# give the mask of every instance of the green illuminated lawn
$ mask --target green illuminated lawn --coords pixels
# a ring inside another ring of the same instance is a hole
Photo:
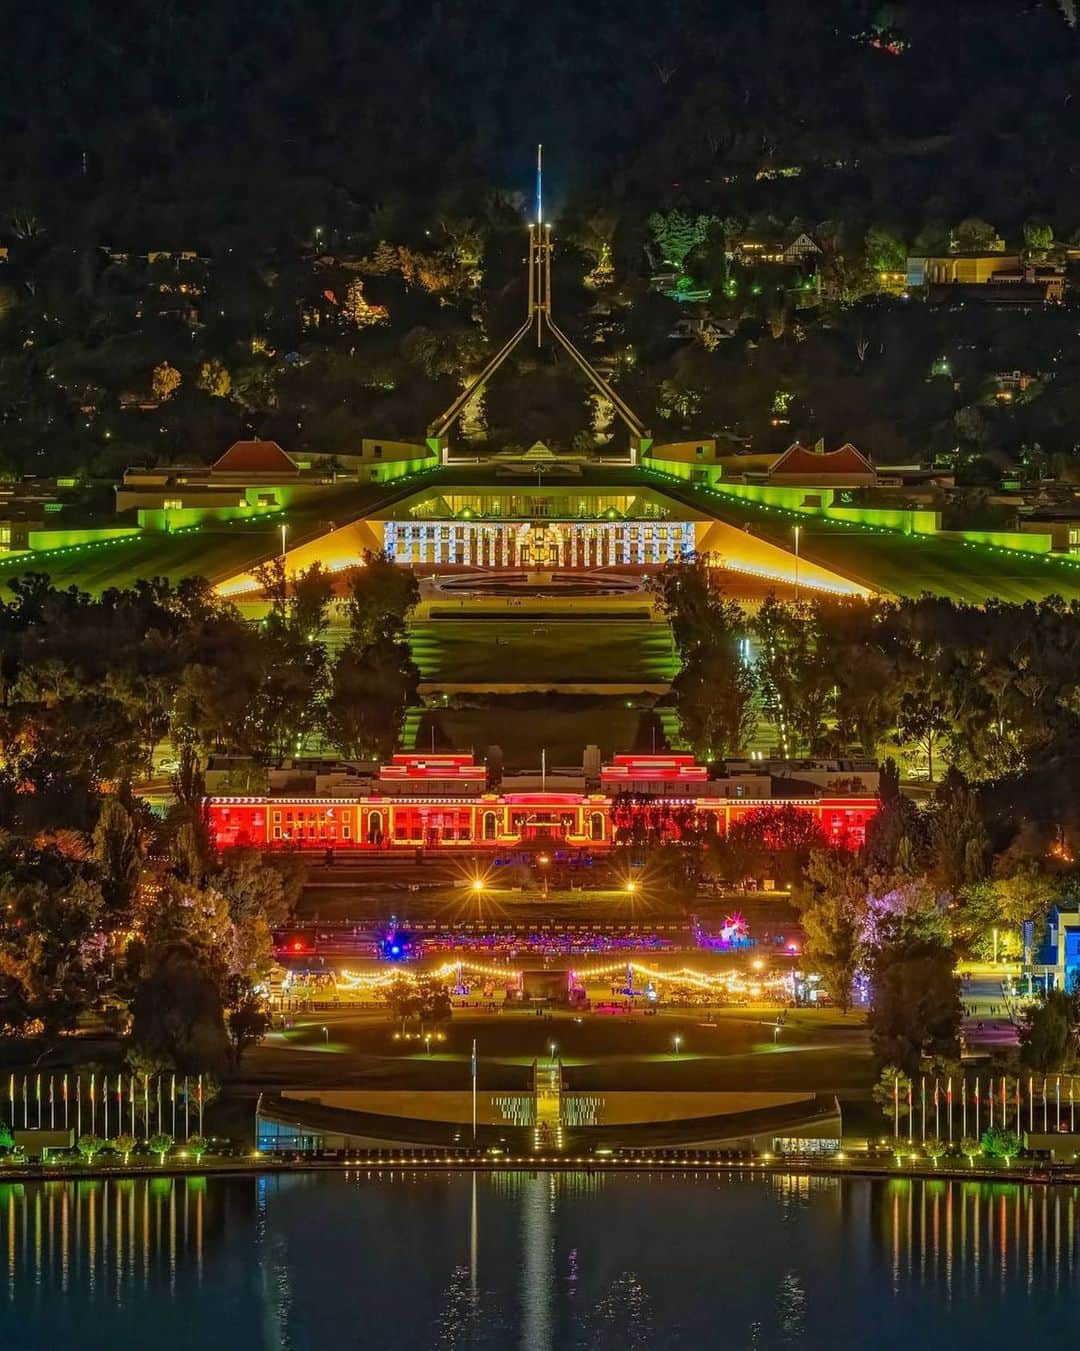
[[[169,534],[149,533],[118,542],[83,546],[59,552],[23,554],[0,564],[0,587],[28,572],[46,573],[61,587],[73,585],[94,594],[110,587],[128,587],[137,580],[161,576],[173,581],[195,574],[215,582],[273,555],[280,546],[280,525],[288,525],[290,546],[417,490],[416,480],[398,483],[362,485],[262,519],[208,523],[198,528]]]
[[[565,683],[660,683],[669,681],[679,669],[667,624],[625,620],[517,619],[490,620],[442,620],[410,626],[410,645],[425,682],[494,682],[515,683],[554,681]]]
[[[1057,594],[1066,599],[1080,598],[1080,565],[1049,557],[876,528],[862,527],[742,501],[722,492],[711,492],[665,481],[664,488],[676,499],[687,502],[743,529],[749,525],[754,532],[791,550],[793,525],[800,525],[800,552],[807,558],[881,592],[915,598],[927,592],[977,604],[995,598],[1016,604]]]

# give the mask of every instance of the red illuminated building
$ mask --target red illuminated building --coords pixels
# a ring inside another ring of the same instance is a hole
[[[733,823],[769,808],[789,808],[812,816],[828,840],[854,848],[863,842],[867,820],[877,811],[877,797],[869,793],[831,793],[827,788],[804,796],[777,795],[767,771],[710,778],[708,769],[687,755],[618,756],[601,770],[599,784],[574,784],[576,791],[516,790],[510,775],[496,789],[488,786],[486,769],[469,755],[399,754],[367,779],[342,792],[315,796],[218,796],[207,800],[211,832],[216,847],[245,846],[300,850],[378,851],[428,849],[468,852],[543,843],[602,852],[624,839],[638,812],[647,819],[648,829],[666,839],[678,839],[689,820],[697,829],[725,833]]]

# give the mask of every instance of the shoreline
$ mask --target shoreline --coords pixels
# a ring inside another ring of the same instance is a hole
[[[1034,1164],[1004,1168],[944,1166],[924,1168],[890,1166],[872,1161],[785,1160],[754,1158],[722,1159],[671,1159],[655,1156],[637,1158],[537,1155],[486,1157],[416,1157],[406,1152],[377,1158],[361,1154],[344,1158],[276,1159],[266,1156],[196,1162],[179,1161],[158,1165],[99,1166],[0,1165],[0,1186],[5,1182],[74,1182],[168,1178],[254,1177],[301,1173],[401,1172],[533,1172],[746,1174],[846,1178],[883,1181],[892,1179],[958,1181],[1040,1185],[1080,1185],[1080,1167],[1050,1167]]]

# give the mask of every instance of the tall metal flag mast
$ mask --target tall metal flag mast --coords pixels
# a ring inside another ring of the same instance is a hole
[[[602,398],[608,401],[629,429],[634,456],[645,451],[652,443],[652,435],[636,414],[555,323],[552,316],[551,270],[552,238],[551,225],[543,220],[543,166],[542,145],[537,145],[535,221],[529,225],[528,278],[528,303],[526,317],[521,325],[496,352],[480,373],[427,429],[427,445],[439,454],[446,448],[448,433],[469,403],[486,385],[530,330],[535,329],[537,346],[541,346],[545,332],[555,345],[563,350]]]

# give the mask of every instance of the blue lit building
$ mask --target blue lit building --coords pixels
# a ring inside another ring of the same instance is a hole
[[[1050,910],[1042,936],[1032,947],[1030,970],[1033,982],[1041,984],[1047,990],[1057,988],[1072,992],[1080,982],[1080,907],[1068,909],[1055,905]]]

